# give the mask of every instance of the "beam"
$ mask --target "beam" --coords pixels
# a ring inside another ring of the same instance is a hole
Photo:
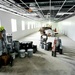
[[[57,13],[59,13],[62,8],[64,5],[66,1],[67,0],[64,0],[64,1]],[[56,13],[56,15],[55,18],[57,15]]]

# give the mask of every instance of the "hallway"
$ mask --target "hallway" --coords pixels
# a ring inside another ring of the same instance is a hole
[[[14,60],[14,64],[13,67],[7,66],[8,67],[3,67],[1,70],[0,75],[75,75],[75,51],[74,47],[75,49],[74,45],[75,47],[75,42],[71,40],[71,39],[67,37],[62,35],[61,37],[60,35],[60,37],[62,41],[63,46],[63,50],[64,54],[62,55],[61,56],[58,52],[57,55],[57,57],[52,57],[51,55],[51,51],[47,51],[43,49],[42,50],[39,44],[40,42],[40,33],[38,32],[36,33],[35,33],[32,35],[30,35],[26,37],[19,40],[20,41],[33,41],[33,45],[34,44],[38,46],[38,52],[32,55],[34,56],[31,58],[25,57],[27,58],[21,59],[22,58],[17,58]],[[51,37],[50,40],[53,41],[53,38],[55,37]]]

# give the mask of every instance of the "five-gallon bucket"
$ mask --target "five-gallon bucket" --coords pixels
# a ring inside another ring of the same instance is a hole
[[[28,57],[32,57],[33,55],[33,49],[29,49],[27,50],[28,54]]]
[[[25,56],[25,50],[23,49],[22,48],[19,52],[19,56],[22,58],[26,57]]]

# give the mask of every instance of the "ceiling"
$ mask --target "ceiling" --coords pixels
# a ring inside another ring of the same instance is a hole
[[[75,15],[75,0],[1,0],[0,3],[2,5],[12,9],[16,11],[14,13],[18,14],[22,16],[32,18],[32,19],[35,18],[38,20],[48,20],[57,21],[55,22],[63,20],[70,17]]]

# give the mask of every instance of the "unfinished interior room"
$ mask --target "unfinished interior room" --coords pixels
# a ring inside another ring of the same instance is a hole
[[[75,75],[75,0],[0,0],[0,75]]]

